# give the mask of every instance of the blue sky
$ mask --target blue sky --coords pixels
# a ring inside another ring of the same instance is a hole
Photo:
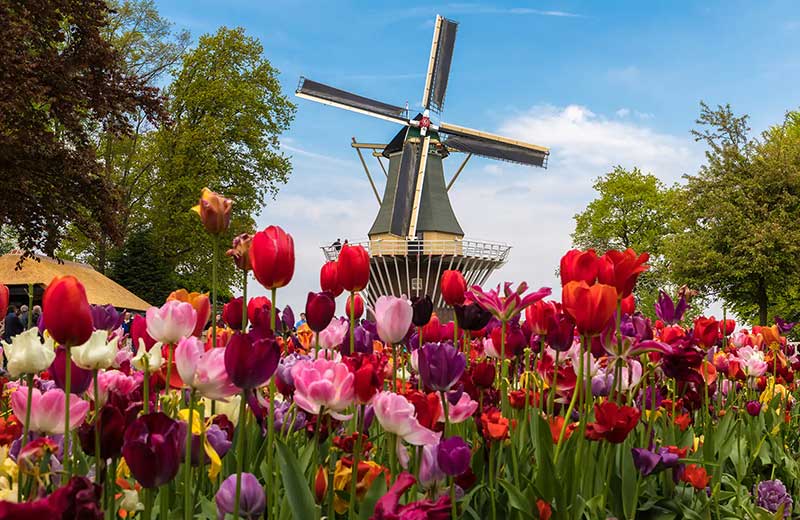
[[[476,2],[452,3],[404,2],[174,1],[158,0],[160,13],[197,37],[222,25],[241,26],[264,43],[265,54],[280,71],[285,91],[292,94],[301,75],[392,104],[419,104],[431,41],[433,19],[437,13],[460,22],[443,118],[449,122],[524,139],[553,148],[548,170],[526,168],[485,160],[473,160],[451,193],[453,205],[468,237],[507,241],[514,246],[509,264],[491,280],[527,280],[530,285],[557,286],[554,271],[574,226],[572,216],[592,199],[592,180],[617,164],[650,170],[670,184],[701,165],[704,151],[689,136],[702,99],[711,104],[731,103],[736,111],[750,114],[754,131],[778,122],[786,110],[797,108],[796,85],[800,84],[800,56],[796,50],[800,31],[800,4],[791,1],[647,2]],[[296,121],[283,140],[285,152],[293,157],[293,176],[275,201],[266,201],[260,224],[278,223],[295,236],[298,258],[296,279],[284,292],[284,299],[302,308],[306,291],[317,288],[318,269],[323,261],[318,246],[339,237],[364,238],[377,208],[358,160],[349,144],[351,135],[362,141],[385,142],[399,129],[388,123],[299,99]],[[458,160],[448,159],[445,170],[454,172]]]

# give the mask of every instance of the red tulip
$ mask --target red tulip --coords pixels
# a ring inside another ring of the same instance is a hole
[[[264,324],[269,325],[270,318],[271,304],[270,300],[264,296],[259,296],[250,299],[247,306],[248,320],[255,327],[259,327]]]
[[[255,234],[252,240],[249,252],[252,270],[257,280],[267,289],[273,289],[286,286],[292,279],[295,266],[295,257],[294,246],[292,237],[278,226],[269,226],[264,230]]]
[[[584,281],[571,281],[562,288],[562,302],[564,311],[571,316],[579,331],[584,334],[594,335],[602,332],[616,311],[617,293],[614,287],[602,284],[597,284],[590,286]]]
[[[307,324],[311,330],[318,333],[325,329],[331,321],[335,312],[335,303],[333,295],[330,292],[324,291],[319,293],[309,292],[307,298],[305,310]]]
[[[364,312],[364,303],[362,298],[357,294],[355,294],[355,305],[353,317],[356,319],[360,318]],[[347,298],[345,310],[346,310],[346,315],[349,319],[351,315],[351,301],[354,295],[352,295]]]
[[[440,283],[440,289],[445,303],[452,306],[459,305],[463,305],[465,301],[465,294],[467,290],[467,284],[461,272],[457,270],[446,270],[442,275]]]
[[[157,341],[148,334],[147,330],[146,317],[139,315],[135,315],[132,320],[130,333],[134,349],[137,350],[141,342],[143,344],[148,352]]]
[[[587,424],[585,435],[588,439],[595,440],[604,439],[612,443],[620,443],[624,441],[628,435],[638,424],[641,413],[637,408],[626,406],[620,406],[612,401],[606,401],[601,404],[595,405],[595,422]]]
[[[65,276],[56,276],[46,288],[43,298],[43,311],[45,327],[56,342],[60,344],[74,346],[81,345],[87,341],[93,332],[93,324],[90,307],[83,284],[75,276],[69,275]]]
[[[357,353],[354,355],[345,357],[343,360],[354,376],[354,381],[355,395],[358,402],[364,404],[368,403],[377,392],[382,389],[383,385],[384,376],[382,368],[378,359],[374,354],[370,355]]]
[[[368,285],[370,273],[369,269],[370,263],[369,254],[362,246],[358,245],[353,246],[345,243],[342,247],[337,260],[337,275],[338,283],[342,286],[344,290],[351,292],[361,291]]]
[[[721,327],[715,318],[698,317],[695,321],[694,325],[693,338],[697,344],[705,348],[709,348],[716,344]]]
[[[719,328],[720,334],[727,336],[731,335],[735,331],[736,325],[735,320],[730,319],[726,319],[719,322]]]
[[[9,291],[8,287],[0,283],[0,316],[4,317],[6,316],[9,303]]]
[[[532,333],[539,335],[545,335],[551,327],[551,323],[560,309],[560,303],[552,301],[538,300],[525,309],[525,322]]]
[[[590,285],[594,284],[598,275],[599,260],[593,248],[586,251],[574,250],[569,251],[561,258],[560,265],[560,274],[562,286],[573,281],[583,281]]]
[[[441,324],[439,319],[435,312],[431,315],[431,318],[427,324],[421,328],[421,334],[424,342],[438,342],[442,340]]]
[[[617,290],[619,299],[629,296],[633,290],[639,275],[650,267],[644,263],[649,259],[649,253],[643,253],[637,256],[633,249],[629,248],[623,252],[614,250],[607,251],[600,259],[598,273],[598,282],[604,284],[614,286]]]
[[[688,464],[684,469],[683,475],[681,476],[681,480],[688,483],[698,490],[705,490],[711,478],[703,467],[692,464]]]
[[[629,295],[621,299],[621,310],[623,314],[632,315],[635,311],[635,298],[633,294],[629,294]]]
[[[222,316],[223,321],[231,328],[235,330],[241,330],[244,309],[243,308],[243,297],[239,297],[230,300],[229,302],[223,305]]]
[[[337,262],[333,261],[329,261],[322,266],[320,273],[320,285],[322,291],[327,291],[333,294],[334,297],[338,297],[344,290],[338,279],[337,268]]]

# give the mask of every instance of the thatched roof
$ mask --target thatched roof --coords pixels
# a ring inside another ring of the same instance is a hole
[[[13,252],[0,257],[0,282],[8,286],[26,286],[30,284],[47,286],[56,275],[74,275],[85,287],[89,303],[102,305],[111,304],[118,308],[122,308],[130,310],[143,311],[150,307],[148,303],[112,280],[95,270],[90,265],[66,261],[60,262],[48,257],[36,255],[36,259],[28,258],[22,263],[21,269],[17,270],[16,266],[20,256],[17,252]]]

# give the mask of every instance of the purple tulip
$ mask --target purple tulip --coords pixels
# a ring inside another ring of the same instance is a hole
[[[438,446],[437,453],[437,458],[440,469],[446,474],[450,476],[459,476],[468,470],[471,458],[471,450],[465,441],[460,436],[454,436],[441,441]]]
[[[458,305],[454,306],[454,311],[458,320],[459,327],[465,330],[472,331],[477,331],[485,328],[492,318],[492,314],[477,303],[472,303],[467,305]]]
[[[53,380],[58,388],[65,390],[66,382],[66,350],[64,346],[59,346],[56,350],[56,355],[51,365],[48,370]],[[70,393],[77,395],[81,395],[88,389],[92,381],[92,371],[80,368],[71,360],[71,376]]]
[[[758,416],[761,410],[761,403],[755,400],[751,400],[746,403],[745,407],[748,414],[754,417]]]
[[[415,326],[420,327],[427,325],[431,318],[433,310],[433,303],[429,295],[425,295],[412,298],[411,302],[412,302],[413,315],[412,322]]]
[[[676,306],[673,300],[662,290],[660,290],[658,300],[655,305],[655,310],[657,317],[667,324],[671,325],[680,322],[688,308],[688,303],[683,295]]]
[[[112,331],[118,328],[122,325],[123,315],[116,311],[113,305],[107,304],[109,305],[91,305],[90,310],[92,318],[93,324],[95,330],[103,330]]]
[[[256,388],[266,383],[276,370],[280,359],[280,348],[274,337],[268,336],[261,339],[253,339],[252,335],[236,332],[231,338],[226,347],[225,358],[225,368],[233,384],[242,389]]]
[[[419,372],[422,382],[428,389],[441,392],[449,391],[462,376],[466,366],[466,358],[451,343],[427,343],[419,350],[418,357]]]
[[[305,311],[307,324],[312,331],[318,333],[325,329],[330,323],[333,318],[335,311],[335,301],[331,292],[324,291],[319,293],[311,292],[308,293]]]
[[[294,313],[291,307],[287,305],[281,313],[281,323],[284,331],[292,331],[296,322]]]
[[[558,313],[553,319],[549,325],[547,334],[545,339],[550,348],[560,352],[564,352],[568,350],[572,347],[574,340],[574,324],[567,314],[563,313]]]
[[[128,426],[125,432],[122,453],[134,477],[144,488],[155,488],[171,481],[177,474],[180,464],[183,441],[185,432],[185,424],[172,419],[160,412],[155,412],[139,417]]]
[[[624,336],[633,337],[640,341],[653,340],[653,333],[650,321],[650,319],[637,312],[633,316],[624,315],[620,324],[620,331]]]
[[[239,503],[239,517],[251,520],[255,520],[261,517],[266,508],[266,498],[262,487],[256,477],[250,473],[241,473],[241,489]],[[236,474],[232,474],[223,481],[215,497],[218,513],[218,519],[223,520],[227,514],[232,516],[235,506]]]
[[[792,330],[795,326],[797,322],[788,322],[778,316],[775,316],[775,321],[781,333],[785,335]]]
[[[679,456],[675,453],[673,453],[667,448],[662,447],[656,452],[643,448],[635,448],[631,449],[634,465],[644,477],[657,471],[661,471],[668,468],[672,468],[678,465],[679,461]]]
[[[378,339],[376,324],[367,320],[363,320],[360,324],[357,324],[354,330],[354,340],[355,352],[369,354],[373,354],[373,342]],[[349,348],[350,343],[349,338],[349,327],[345,333],[343,340],[340,347],[340,352],[344,355],[351,355]]]
[[[780,480],[777,479],[760,482],[755,490],[756,497],[756,504],[761,507],[775,514],[783,505],[783,517],[786,518],[790,517],[792,512],[793,501],[786,488]]]

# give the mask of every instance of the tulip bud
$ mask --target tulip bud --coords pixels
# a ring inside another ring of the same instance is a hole
[[[358,245],[352,246],[348,244],[344,244],[339,254],[337,262],[337,276],[338,282],[346,291],[355,292],[363,290],[368,285],[370,273],[369,268],[370,262],[369,255],[363,247]]]
[[[355,305],[353,313],[353,317],[356,319],[360,318],[364,312],[364,303],[362,298],[357,294],[355,294]],[[348,319],[351,315],[351,302],[353,295],[351,294],[347,299],[345,308]]]
[[[459,305],[463,305],[467,288],[466,282],[461,272],[457,270],[446,270],[442,275],[440,284],[441,288],[441,292],[445,303],[452,306]]]
[[[267,297],[263,296],[259,296],[249,299],[247,307],[248,319],[254,328],[259,327],[265,324],[268,326],[270,321],[271,303]]]
[[[413,310],[407,298],[399,298],[392,296],[381,296],[375,303],[375,318],[379,337],[386,343],[393,344],[401,342],[408,332],[411,325],[413,314]]]
[[[57,343],[71,346],[80,345],[86,342],[92,334],[93,326],[91,311],[83,284],[75,276],[68,275],[66,276],[56,276],[46,288],[43,298],[43,310],[46,329]]]
[[[311,330],[318,333],[325,329],[330,324],[335,312],[335,303],[333,295],[329,291],[324,291],[319,293],[309,292],[307,298],[305,310],[307,324]]]
[[[215,235],[225,232],[230,225],[232,201],[214,192],[207,188],[203,188],[199,204],[192,208],[200,217],[202,223],[207,232]]]
[[[295,265],[295,252],[292,236],[277,226],[270,226],[254,235],[250,249],[250,258],[252,270],[257,280],[267,289],[275,289],[286,286],[293,277]]]
[[[412,322],[416,327],[421,327],[427,324],[431,318],[433,310],[433,304],[430,296],[425,295],[420,297],[416,297],[412,299],[412,303],[413,315]]]
[[[231,249],[227,250],[226,255],[232,257],[237,267],[242,270],[247,271],[251,268],[249,253],[252,241],[252,236],[246,233],[236,236],[233,240]]]
[[[747,402],[745,406],[748,414],[754,417],[758,416],[761,410],[761,403],[757,401],[753,400]]]
[[[334,298],[339,296],[344,290],[338,279],[337,268],[337,262],[333,261],[329,261],[322,266],[320,273],[320,284],[322,291],[327,291],[333,294]]]
[[[235,330],[241,330],[242,326],[243,312],[243,298],[241,297],[231,299],[228,303],[223,305],[222,316],[223,321],[231,328]]]

